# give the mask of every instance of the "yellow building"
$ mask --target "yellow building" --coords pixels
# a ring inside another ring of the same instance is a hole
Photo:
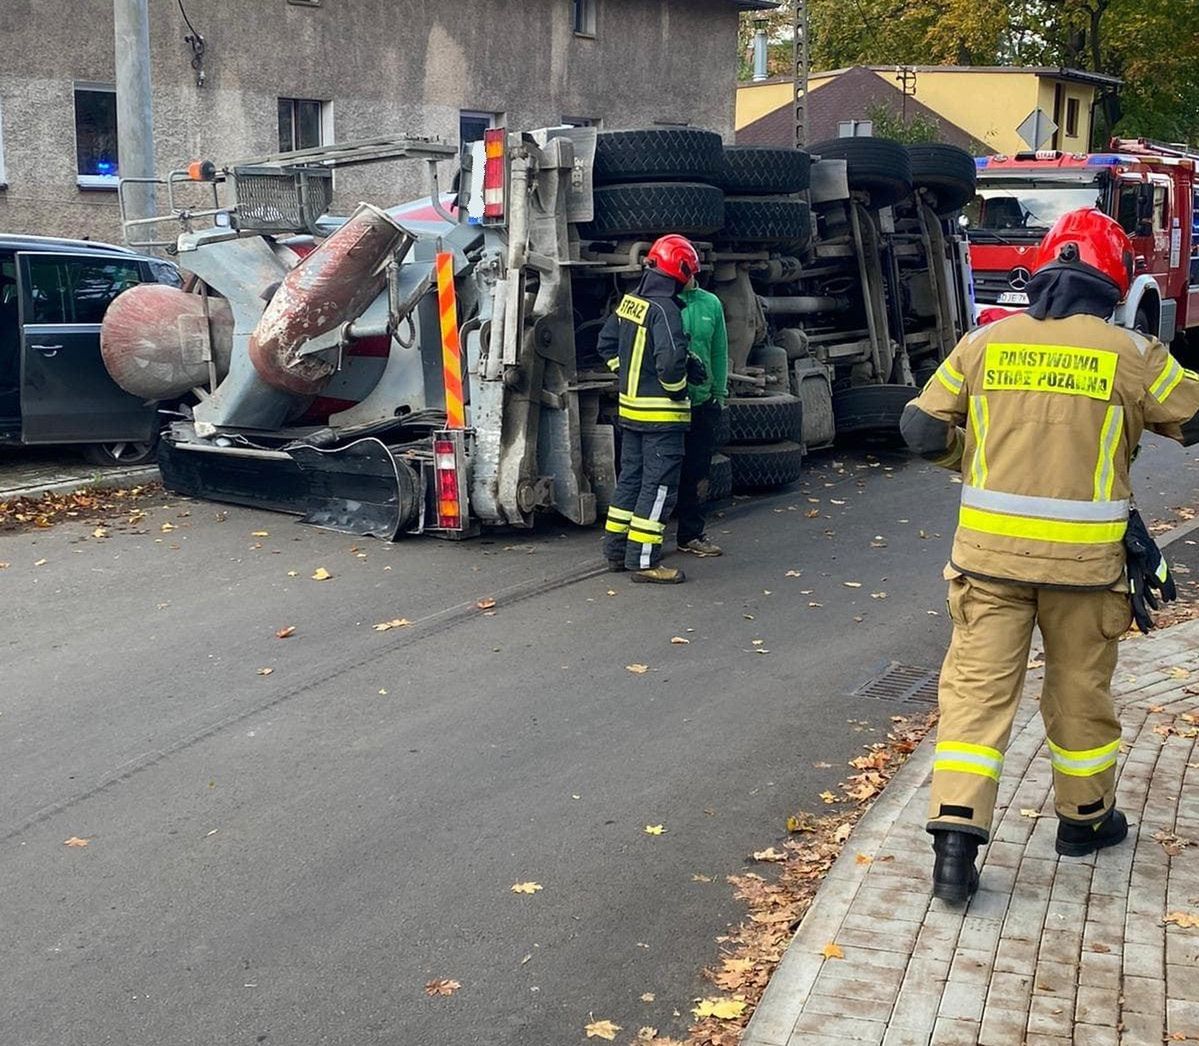
[[[1013,153],[1034,147],[1018,130],[1030,116],[1040,112],[1041,141],[1034,144],[1042,148],[1084,153],[1090,148],[1095,104],[1103,93],[1114,91],[1122,81],[1114,77],[1065,68],[1014,67],[906,66],[914,76],[910,97],[997,153]],[[735,123],[738,131],[784,107],[790,110],[793,88],[790,78],[738,85]],[[841,69],[811,74],[808,89],[814,101],[820,90],[852,70]],[[899,66],[869,66],[864,68],[898,88]],[[847,111],[843,119],[860,119],[865,115]]]

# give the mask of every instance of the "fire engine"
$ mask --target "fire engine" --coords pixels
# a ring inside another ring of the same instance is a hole
[[[1199,352],[1199,183],[1196,179],[1197,152],[1144,139],[1112,139],[1107,152],[1084,154],[1048,150],[978,158],[978,194],[961,217],[969,238],[977,316],[983,323],[1028,304],[1026,287],[1041,238],[1061,215],[1081,207],[1097,207],[1118,220],[1135,245],[1134,283],[1117,319],[1130,327],[1155,335],[1178,351]]]

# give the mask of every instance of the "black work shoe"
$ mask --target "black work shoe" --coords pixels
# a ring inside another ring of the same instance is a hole
[[[624,572],[628,569],[623,560],[610,559],[606,561],[607,565],[607,570],[610,572]]]
[[[1076,824],[1059,820],[1056,842],[1056,853],[1065,856],[1080,857],[1120,843],[1128,836],[1128,824],[1125,815],[1114,807],[1105,818],[1092,824]]]
[[[933,896],[951,903],[965,903],[978,888],[979,879],[975,861],[981,840],[977,835],[954,830],[933,830],[933,846],[935,854],[933,877]]]

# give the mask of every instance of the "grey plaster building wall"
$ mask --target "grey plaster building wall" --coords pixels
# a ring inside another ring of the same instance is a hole
[[[738,0],[594,0],[594,36],[573,32],[573,0],[323,0],[315,7],[279,0],[183,0],[190,21],[206,40],[205,85],[198,88],[177,0],[149,0],[156,159],[160,173],[201,157],[223,163],[278,151],[278,98],[285,97],[322,100],[326,141],[344,141],[401,132],[435,135],[456,142],[461,109],[500,114],[510,128],[532,128],[574,117],[599,119],[606,129],[685,121],[732,137]],[[115,194],[77,186],[74,97],[76,85],[115,83],[111,0],[4,0],[0,5],[0,143],[4,188],[0,192],[0,231],[120,240]],[[362,198],[388,204],[419,194],[425,175],[406,163],[364,175],[338,174],[338,204],[343,208]]]

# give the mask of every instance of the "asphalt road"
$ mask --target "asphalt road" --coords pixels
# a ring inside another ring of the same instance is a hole
[[[849,695],[893,661],[935,667],[948,637],[941,578],[958,490],[951,477],[906,458],[839,453],[816,456],[804,482],[785,494],[734,505],[708,532],[729,550],[723,559],[685,562],[692,580],[681,588],[649,589],[597,570],[598,534],[551,526],[458,544],[419,540],[392,546],[306,529],[285,517],[170,499],[137,525],[111,524],[106,538],[79,524],[0,537],[3,679],[0,689],[0,919],[0,1042],[7,1046],[178,1046],[253,1043],[555,1046],[583,1041],[588,1020],[611,1018],[629,1043],[643,1024],[682,1034],[723,929],[742,915],[723,876],[747,868],[749,852],[779,841],[787,814],[821,807],[817,794],[841,780],[846,761],[908,707]],[[1136,466],[1142,506],[1150,517],[1199,500],[1199,455],[1153,442]],[[427,998],[424,983],[441,977],[462,983],[451,997]],[[398,617],[413,624],[380,633],[371,626]],[[509,887],[530,880],[544,889],[520,896]]]

